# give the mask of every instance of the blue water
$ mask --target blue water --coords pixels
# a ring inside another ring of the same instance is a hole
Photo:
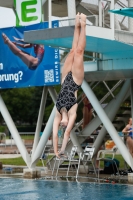
[[[50,181],[40,180],[30,180],[16,179],[4,178],[0,178],[0,200],[34,200],[38,199],[43,200],[75,200],[132,200],[133,198],[133,186],[129,185],[107,184],[89,183],[67,182]]]

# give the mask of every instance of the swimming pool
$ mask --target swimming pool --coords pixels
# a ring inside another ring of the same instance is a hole
[[[131,185],[109,184],[87,183],[71,182],[56,181],[38,180],[28,180],[20,179],[4,178],[0,178],[0,200],[34,200],[38,199],[43,200],[43,199],[48,200],[88,200],[120,200],[132,200],[133,198],[133,186]]]

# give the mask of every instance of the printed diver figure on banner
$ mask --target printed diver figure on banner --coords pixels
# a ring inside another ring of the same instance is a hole
[[[86,44],[86,15],[77,13],[75,23],[74,37],[73,40],[72,48],[65,61],[62,71],[62,76],[61,89],[57,99],[56,108],[57,108],[53,125],[53,138],[54,152],[56,156],[56,157],[60,158],[61,156],[65,156],[64,153],[70,134],[76,119],[76,113],[78,105],[77,104],[77,92],[81,85],[84,78],[84,72],[83,59],[84,51]],[[65,131],[62,146],[60,151],[58,153],[58,130],[60,126],[65,127]]]
[[[39,66],[43,59],[45,51],[44,46],[45,45],[25,43],[23,39],[19,39],[15,37],[14,36],[15,42],[10,41],[10,40],[3,32],[2,36],[5,44],[7,44],[11,51],[17,56],[27,65],[29,69],[34,70]],[[22,48],[29,48],[33,47],[34,49],[35,57],[22,50],[17,47],[18,46]]]

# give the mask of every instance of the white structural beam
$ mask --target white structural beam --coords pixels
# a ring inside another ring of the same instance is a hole
[[[70,26],[74,25],[74,21],[76,20],[69,20],[73,18],[75,19],[76,13],[76,5],[75,0],[67,0],[67,4],[68,14],[69,24]]]
[[[49,118],[45,128],[39,142],[37,147],[32,157],[32,160],[31,167],[35,167],[36,164],[41,155],[48,140],[48,139],[52,132],[54,118],[55,116],[56,107],[54,105],[54,107]],[[56,102],[57,96],[56,92],[53,87],[48,87],[48,89],[52,98],[54,103]]]
[[[130,92],[131,96],[131,115],[133,120],[133,79],[130,80],[131,88]],[[132,123],[132,127],[133,129],[133,125]]]
[[[125,98],[125,97],[127,93],[128,90],[129,92],[130,83],[128,79],[123,86],[121,90],[117,96],[106,106],[105,111],[105,112],[110,120],[112,121],[114,118],[121,104]],[[87,135],[90,136],[93,131],[101,124],[101,121],[99,117],[98,116],[94,118],[86,127],[83,131],[82,134],[83,137]],[[107,131],[106,130],[104,126],[103,127],[100,131],[93,145],[94,147],[95,145],[95,152],[97,152],[101,145],[105,136]],[[82,143],[84,139],[81,138],[78,142],[80,144]],[[72,140],[73,144],[77,145],[73,142],[75,140]],[[77,135],[73,136],[76,137],[76,136]],[[90,94],[89,95],[90,97]]]
[[[75,130],[73,129],[70,134],[70,138],[72,143],[73,143],[73,145],[77,146],[77,148],[78,152],[82,152],[83,150],[80,143],[78,138],[76,134],[75,135]]]
[[[32,153],[32,157],[34,153],[39,142],[40,138],[40,133],[43,120],[44,113],[47,96],[47,94],[48,88],[46,87],[43,88],[42,96],[41,100],[39,113],[37,123],[35,134],[33,146]]]
[[[114,29],[115,25],[114,14],[112,13],[110,13],[110,27],[112,30],[112,35],[114,39]],[[113,10],[114,8],[114,3],[115,5],[114,0],[111,0],[111,4],[110,9]]]
[[[49,85],[48,89],[51,97],[54,103],[55,104],[56,104],[57,98],[57,94],[55,89],[53,89],[55,88],[51,86],[51,88]]]
[[[125,97],[130,88],[130,80],[127,80],[124,84],[121,90],[114,100],[112,101],[110,110],[107,115],[110,120],[113,121],[113,120],[117,113],[119,108]],[[99,149],[101,145],[106,134],[106,130],[104,126],[103,126],[98,135],[93,145],[95,146],[95,151],[96,153]]]
[[[128,18],[128,23],[129,31],[132,32],[133,32],[133,18],[129,17]],[[133,0],[128,0],[128,7],[133,7]]]
[[[47,0],[42,0],[42,5],[44,5]]]
[[[11,117],[9,112],[8,111],[4,102],[0,94],[0,110],[3,117],[9,130],[10,131],[13,138],[23,158],[28,167],[30,167],[30,163],[31,159],[25,147],[24,143],[23,143],[19,134],[13,121]]]
[[[37,147],[32,157],[31,168],[34,168],[43,151],[46,144],[50,135],[51,135],[52,131],[52,126],[54,119],[56,107],[54,105],[53,111],[52,111],[47,123],[42,135],[39,142]]]
[[[84,79],[82,86],[83,91],[86,93],[86,97],[87,96],[98,115],[100,119],[104,125],[106,129],[115,143],[122,155],[125,160],[129,165],[130,166],[133,168],[133,161],[132,157],[126,147],[117,133],[117,132],[112,123],[109,119],[105,112],[104,111],[102,107],[97,99],[95,95],[86,81]]]
[[[48,0],[48,7],[49,13],[48,11],[49,18],[48,22],[49,20],[49,28],[52,28],[52,19],[51,21],[52,15],[52,11],[51,0]]]
[[[88,125],[86,126],[82,132],[82,136],[90,136],[94,131],[95,130],[100,126],[101,122],[101,121],[98,115],[96,117],[92,119]],[[105,112],[108,116],[110,112],[110,111],[114,105],[115,103],[115,99],[112,99],[112,101],[108,103],[108,104],[104,109]],[[123,100],[123,101],[127,99],[128,98],[130,94],[129,91],[128,91],[125,96]],[[80,138],[80,142],[81,144],[84,140],[85,139]],[[116,100],[118,98],[119,94],[116,96]]]
[[[102,27],[102,18],[103,20],[102,15],[102,4],[101,0],[99,0],[98,4],[99,2],[99,27]]]

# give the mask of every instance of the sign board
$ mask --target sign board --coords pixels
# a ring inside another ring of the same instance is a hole
[[[48,22],[41,23],[24,27],[15,27],[0,29],[0,88],[15,88],[28,87],[37,86],[52,85],[56,85],[60,84],[60,71],[59,50],[57,49],[42,45],[25,43],[23,39],[24,35],[24,31],[27,31],[40,29],[44,29],[48,28]],[[52,28],[58,27],[58,20],[52,22]]]
[[[14,0],[14,5],[16,12],[16,26],[24,26],[40,23],[42,20],[42,1],[40,0]]]

